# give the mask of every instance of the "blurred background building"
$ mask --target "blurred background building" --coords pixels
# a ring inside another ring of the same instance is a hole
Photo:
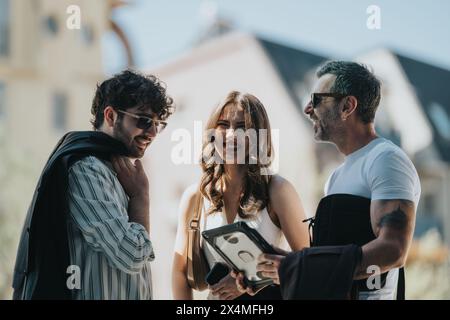
[[[446,87],[450,80],[450,61],[445,59],[446,67],[421,60],[418,54],[411,56],[392,48],[376,37],[365,50],[354,50],[344,55],[328,49],[316,50],[298,41],[295,45],[266,32],[262,35],[251,28],[241,28],[237,22],[243,10],[231,12],[233,8],[246,8],[249,2],[229,4],[228,15],[220,14],[217,3],[209,1],[187,1],[177,5],[173,2],[113,1],[0,0],[0,299],[9,299],[12,269],[21,226],[39,174],[54,144],[68,130],[90,130],[90,105],[97,83],[112,73],[127,67],[134,67],[146,73],[152,73],[164,80],[178,107],[166,130],[151,146],[144,160],[150,181],[151,203],[151,235],[157,257],[153,265],[153,285],[156,299],[171,299],[170,272],[179,203],[182,194],[189,185],[198,182],[201,174],[195,152],[190,153],[190,164],[176,164],[170,160],[176,150],[176,131],[182,129],[189,135],[193,147],[201,138],[202,130],[195,125],[195,120],[205,122],[213,109],[230,90],[250,92],[260,98],[267,110],[272,126],[279,138],[275,150],[280,174],[292,182],[300,195],[308,215],[312,216],[323,193],[323,185],[329,174],[343,159],[332,145],[314,143],[311,125],[303,114],[303,107],[307,103],[317,66],[328,59],[341,58],[356,60],[369,65],[383,82],[382,99],[376,119],[377,131],[403,148],[413,161],[419,173],[422,185],[422,196],[419,204],[415,237],[407,268],[407,297],[418,299],[437,298],[450,298],[450,268],[447,249],[450,244],[450,92]],[[178,41],[173,32],[185,32],[178,26],[171,28],[177,18],[189,14],[191,6],[200,12],[200,22],[187,45],[158,59],[143,46],[146,41],[156,43],[155,51],[162,50],[166,41]],[[74,4],[81,8],[81,27],[78,31],[67,28],[68,7]],[[155,29],[147,25],[163,6],[166,13]],[[263,27],[282,25],[283,18],[274,11],[272,24],[268,23]],[[436,26],[435,41],[442,41],[448,31]],[[359,2],[364,29],[368,3]],[[318,1],[314,8],[318,11],[337,2]],[[292,11],[295,1],[286,1],[279,10]],[[255,9],[249,19],[263,20],[263,13]],[[343,0],[339,13],[350,9],[351,2]],[[353,32],[356,39],[358,31],[342,27],[342,34]],[[145,54],[152,56],[157,63],[146,63]],[[307,0],[298,3],[299,8],[311,6]],[[320,32],[311,27],[310,33]]]
[[[104,1],[0,0],[0,164],[0,230],[0,298],[6,298],[10,294],[11,270],[21,226],[39,174],[53,147],[65,132],[72,130],[90,130],[90,107],[97,82],[104,78],[102,40],[105,34],[112,33],[123,46],[125,52],[129,53],[129,46],[123,32],[111,19],[111,11],[122,3],[116,1]],[[66,10],[75,3],[82,9],[82,22],[79,29],[72,30],[67,27],[67,20],[70,15]],[[131,64],[133,59],[129,58],[127,62]]]
[[[120,29],[111,22],[111,10],[117,3],[113,1],[93,1],[15,0],[0,0],[0,88],[2,104],[0,114],[4,127],[11,141],[37,157],[40,162],[47,159],[47,152],[67,130],[79,129],[90,129],[89,119],[91,102],[96,83],[104,78],[102,59],[102,36],[112,29],[120,36]],[[82,9],[82,21],[80,30],[69,29],[66,25],[69,15],[66,10],[71,4],[77,4]]]

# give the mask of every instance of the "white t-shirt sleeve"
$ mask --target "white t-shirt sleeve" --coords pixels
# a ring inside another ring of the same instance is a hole
[[[417,205],[420,195],[420,185],[417,172],[413,164],[407,156],[401,152],[394,150],[383,152],[376,157],[369,168],[367,178],[372,193],[371,198],[372,200],[393,199],[400,199],[413,201]]]
[[[330,182],[332,175],[333,174],[329,175],[329,177],[328,177],[324,186],[324,195],[327,196],[329,192]]]

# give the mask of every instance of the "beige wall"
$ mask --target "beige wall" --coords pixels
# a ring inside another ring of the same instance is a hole
[[[0,243],[2,254],[7,260],[2,262],[0,281],[0,297],[10,298],[11,294],[10,286],[15,254],[24,217],[40,172],[56,142],[66,130],[80,130],[89,129],[90,107],[96,83],[104,77],[102,69],[101,35],[106,31],[108,15],[108,1],[74,0],[10,0],[11,13],[10,18],[10,55],[0,58],[0,81],[6,85],[4,115],[0,121],[0,127],[9,143],[14,146],[14,150],[0,150],[9,154],[0,154],[0,167],[11,170],[7,181],[2,181],[3,190],[0,198],[7,197],[7,217],[3,217],[6,222],[2,230],[2,240],[8,241],[8,246],[4,246],[5,242]],[[70,30],[66,28],[67,5],[78,4],[81,10],[81,27],[92,25],[94,36],[92,43],[88,44],[84,41],[80,30]],[[67,127],[62,130],[56,130],[53,125],[53,95],[56,91],[67,95]],[[49,15],[55,16],[58,26],[58,32],[53,35],[46,31],[43,20]],[[13,158],[15,165],[10,165]]]
[[[67,115],[67,130],[89,130],[90,106],[95,89],[95,83],[103,78],[101,58],[101,36],[107,27],[108,1],[69,0],[57,1],[48,0],[38,1],[15,0],[11,2],[11,52],[9,56],[0,60],[0,80],[6,84],[7,101],[4,122],[9,138],[27,150],[42,166],[52,148],[65,130],[55,130],[52,122],[53,112],[52,100],[55,92],[64,93],[67,97],[68,110]],[[81,8],[81,27],[92,27],[94,37],[91,44],[83,40],[82,30],[71,30],[66,27],[66,20],[69,16],[66,12],[66,8],[73,3]],[[49,33],[44,22],[48,16],[53,16],[59,28],[56,34]]]

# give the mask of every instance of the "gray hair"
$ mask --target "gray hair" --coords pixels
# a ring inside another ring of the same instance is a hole
[[[337,76],[331,90],[332,93],[337,93],[354,96],[358,102],[357,113],[364,123],[370,123],[374,121],[376,111],[380,101],[381,95],[381,83],[377,78],[365,65],[348,61],[329,61],[320,67],[316,73],[317,77],[320,77],[326,74],[331,74]]]

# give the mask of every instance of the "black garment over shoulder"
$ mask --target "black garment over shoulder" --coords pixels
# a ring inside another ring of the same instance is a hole
[[[279,269],[279,274],[283,299],[289,300],[296,299],[318,299],[322,300],[331,299],[350,299],[352,290],[353,274],[361,255],[361,247],[354,245],[349,245],[345,246],[328,246],[307,248],[298,252],[290,253],[282,262]]]
[[[66,271],[70,263],[67,229],[68,205],[67,199],[68,177],[68,170],[73,163],[87,156],[94,156],[108,161],[112,154],[127,155],[127,149],[121,142],[101,132],[93,131],[86,131],[82,132],[69,132],[59,141],[49,158],[43,170],[34,193],[26,218],[22,232],[15,264],[13,283],[14,292],[13,299],[71,299],[71,293],[67,287],[66,282],[69,275]]]
[[[370,211],[371,199],[359,196],[348,194],[334,194],[323,198],[319,203],[313,225],[313,246],[321,246],[354,244],[362,246],[376,238],[373,232],[370,217]],[[405,291],[404,268],[400,268],[397,289],[397,300],[404,300]],[[353,281],[357,291],[374,291],[366,287],[366,280]],[[385,286],[387,273],[381,274],[381,287]]]
[[[361,246],[375,239],[370,221],[370,209],[371,199],[348,194],[334,194],[323,198],[318,205],[315,218],[310,221],[313,231],[312,247],[292,254],[280,267],[280,283],[282,275],[287,283],[291,281],[303,286],[296,286],[292,284],[281,286],[283,298],[289,297],[293,298],[330,299],[337,299],[356,298],[358,291],[371,291],[366,285],[366,280],[353,281],[354,269],[361,254]],[[402,267],[399,271],[399,277],[397,289],[397,300],[403,300],[405,288],[404,279],[404,271]],[[309,286],[314,287],[314,296],[308,295],[305,291]],[[385,285],[387,273],[381,275],[381,286]],[[299,266],[295,274],[292,269],[293,263]],[[342,276],[341,278],[332,270],[339,270]]]

